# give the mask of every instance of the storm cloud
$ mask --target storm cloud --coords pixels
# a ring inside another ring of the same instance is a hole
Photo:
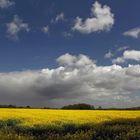
[[[139,105],[140,95],[139,96],[140,90],[140,65],[128,65],[127,67],[123,67],[115,64],[110,66],[98,66],[95,60],[90,59],[88,56],[81,54],[77,56],[72,55],[67,53],[61,56],[56,60],[60,66],[54,69],[45,68],[40,70],[31,70],[19,72],[0,73],[0,103],[3,104],[29,105],[34,106],[44,106],[59,107],[67,104],[83,102],[93,104],[96,106],[100,105],[106,107],[110,107],[114,106],[121,107],[135,106]]]

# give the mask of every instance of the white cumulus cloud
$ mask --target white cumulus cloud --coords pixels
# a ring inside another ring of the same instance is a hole
[[[8,37],[14,40],[17,40],[18,38],[19,33],[22,31],[30,32],[28,31],[30,30],[29,27],[28,23],[24,23],[22,19],[20,19],[18,15],[14,15],[14,16],[13,20],[9,23],[7,25],[7,33]]]
[[[129,46],[124,46],[119,48],[116,50],[119,52],[126,50],[130,48]]]
[[[72,29],[75,31],[78,31],[85,34],[89,34],[93,32],[104,31],[104,30],[109,31],[112,27],[114,23],[114,15],[115,14],[111,13],[111,8],[109,6],[105,5],[102,7],[100,3],[96,1],[93,5],[93,7],[91,9],[91,17],[88,17],[88,18],[84,20],[80,17],[77,17],[75,21],[75,23]]]
[[[140,61],[140,51],[138,50],[128,50],[124,51],[124,54],[123,55],[124,59],[128,59],[138,61]]]
[[[7,8],[15,4],[16,3],[10,0],[0,0],[0,8]]]
[[[51,20],[51,23],[56,23],[60,21],[64,21],[65,19],[65,14],[63,12],[57,15],[56,16],[55,18]]]
[[[43,26],[41,30],[43,31],[41,32],[48,33],[49,31],[49,26],[45,26],[44,27]]]
[[[107,58],[111,58],[115,55],[110,51],[108,51],[105,55],[104,57]]]
[[[114,59],[113,58],[112,63],[117,64],[125,63],[125,61],[124,57],[118,57]]]
[[[63,20],[64,20],[64,13],[61,13],[57,15],[55,19],[56,22]]]
[[[133,38],[138,38],[140,34],[140,28],[134,28],[132,29],[131,29],[123,33],[124,36],[129,36]]]
[[[123,56],[119,57],[115,59],[114,58],[112,62],[115,63],[119,63],[117,64],[122,63],[123,63],[127,61],[127,60],[131,60],[138,61],[139,63],[140,59],[140,51],[138,50],[126,50],[123,52]]]

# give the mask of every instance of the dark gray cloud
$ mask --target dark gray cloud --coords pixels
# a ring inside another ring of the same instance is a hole
[[[104,66],[96,66],[95,60],[91,60],[89,57],[84,55],[74,56],[67,53],[56,59],[60,66],[55,69],[50,69],[46,68],[41,70],[35,71],[31,71],[33,70],[19,72],[5,73],[0,73],[0,103],[3,104],[29,105],[36,106],[54,106],[52,107],[61,106],[67,104],[75,103],[84,102],[97,105],[108,106],[116,106],[120,107],[135,106],[139,105],[140,96],[139,95],[140,89],[139,85],[140,81],[139,73],[140,69],[140,65],[130,65],[127,67],[122,67],[118,65]]]

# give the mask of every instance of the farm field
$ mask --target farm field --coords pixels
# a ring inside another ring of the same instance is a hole
[[[59,140],[95,140],[113,140],[111,139],[118,140],[130,140],[128,139],[140,140],[140,111],[124,111],[115,110],[117,111],[110,110],[106,111],[102,110],[57,110],[37,109],[0,109],[0,140],[11,140],[15,139],[20,140],[49,140],[54,139]]]

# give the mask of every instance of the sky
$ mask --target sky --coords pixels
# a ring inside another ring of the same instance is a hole
[[[140,0],[128,1],[130,0],[119,0],[115,1],[109,0],[75,0],[68,1],[64,0],[59,1],[55,0],[0,0],[0,82],[0,104],[12,104],[20,106],[24,106],[28,105],[38,107],[42,106],[59,107],[69,104],[80,103],[88,103],[96,106],[111,107],[129,107],[140,106],[140,45],[140,20],[139,16],[140,10]]]

